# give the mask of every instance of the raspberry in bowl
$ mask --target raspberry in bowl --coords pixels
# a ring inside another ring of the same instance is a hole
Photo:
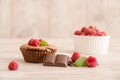
[[[74,43],[75,51],[78,51],[83,54],[94,55],[106,55],[107,54],[110,38],[111,37],[107,35],[106,32],[98,30],[97,28],[92,26],[87,26],[89,27],[84,27],[80,30],[76,30],[74,33]]]
[[[54,46],[50,44],[48,44],[48,42],[42,39],[30,39],[28,42],[28,43],[21,45],[20,48],[21,51],[24,59],[26,61],[24,62],[38,63],[42,63],[44,60],[47,54],[55,54],[57,50],[58,49]]]

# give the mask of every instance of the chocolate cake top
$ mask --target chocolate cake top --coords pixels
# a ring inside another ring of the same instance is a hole
[[[44,46],[40,46],[36,47],[28,45],[29,44],[24,44],[19,47],[22,48],[26,50],[35,50],[39,51],[48,50],[46,51],[53,50],[57,50],[57,48],[52,45],[48,44],[50,45]]]

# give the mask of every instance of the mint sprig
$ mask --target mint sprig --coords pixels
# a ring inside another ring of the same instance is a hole
[[[49,44],[45,41],[41,41],[40,44],[40,46],[47,46]]]
[[[88,58],[84,57],[80,57],[80,58],[76,60],[73,64],[77,67],[82,67],[86,66],[86,59]]]

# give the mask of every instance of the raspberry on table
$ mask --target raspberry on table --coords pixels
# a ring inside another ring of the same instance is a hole
[[[17,62],[13,61],[11,61],[8,66],[8,69],[11,70],[17,70],[19,66]]]
[[[74,52],[71,58],[74,63],[78,58],[80,58],[80,53],[78,52]]]
[[[95,57],[89,56],[86,61],[86,65],[89,67],[95,67],[97,64],[97,59]]]

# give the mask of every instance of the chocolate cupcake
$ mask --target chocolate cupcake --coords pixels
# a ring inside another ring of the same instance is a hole
[[[46,41],[42,40],[34,39],[30,39],[28,43],[29,44],[24,44],[20,46],[20,49],[24,58],[25,62],[38,63],[42,63],[44,60],[47,54],[55,54],[55,53],[57,50],[57,48],[52,45],[48,44]]]

